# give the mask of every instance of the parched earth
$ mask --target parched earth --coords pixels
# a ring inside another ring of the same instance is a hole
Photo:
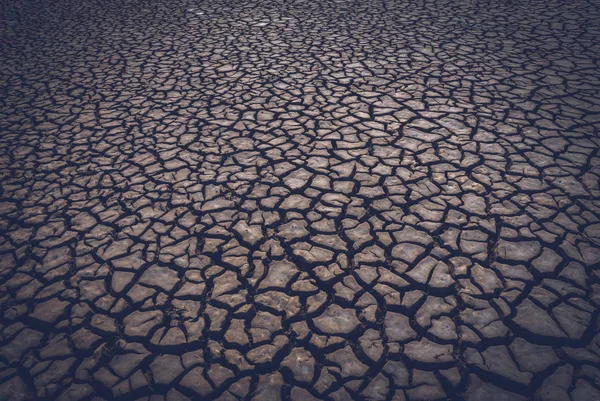
[[[592,0],[409,0],[253,0],[128,0],[13,0],[0,3],[0,400],[214,400],[341,400],[600,401],[600,3]]]

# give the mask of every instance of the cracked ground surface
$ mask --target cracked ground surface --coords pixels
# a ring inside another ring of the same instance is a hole
[[[0,399],[5,400],[423,400],[479,400],[600,401],[600,343],[598,308],[600,301],[600,154],[600,7],[594,1],[214,1],[63,1],[4,1],[0,6],[0,232]]]

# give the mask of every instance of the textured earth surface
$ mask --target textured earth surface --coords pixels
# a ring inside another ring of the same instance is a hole
[[[600,401],[600,153],[600,4],[592,0],[385,1],[349,0],[195,1],[13,0],[0,5],[0,400],[268,400],[341,400]]]

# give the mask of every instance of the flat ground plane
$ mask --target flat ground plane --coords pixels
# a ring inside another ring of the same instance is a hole
[[[372,0],[204,0],[84,0],[13,0],[0,3],[0,400],[54,400],[389,401],[600,401],[600,2],[589,0]]]

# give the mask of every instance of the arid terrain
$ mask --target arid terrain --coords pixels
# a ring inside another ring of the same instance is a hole
[[[600,2],[589,0],[196,0],[6,0],[0,4],[0,400],[289,401],[435,401],[600,401]]]

